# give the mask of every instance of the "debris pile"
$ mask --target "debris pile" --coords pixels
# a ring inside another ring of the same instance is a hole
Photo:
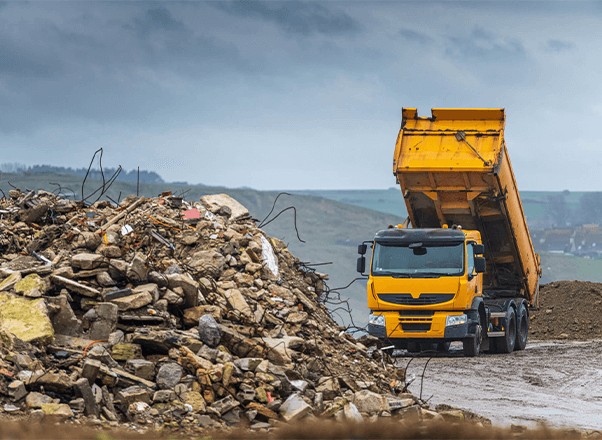
[[[288,251],[284,242],[265,235],[244,207],[226,195],[205,196],[194,204],[166,192],[152,200],[130,196],[117,205],[101,200],[89,206],[42,191],[26,193],[13,189],[0,205],[0,413],[37,420],[45,418],[93,420],[97,423],[201,428],[230,426],[244,423],[255,429],[267,429],[279,423],[317,416],[355,421],[382,416],[431,418],[464,417],[461,412],[447,407],[434,412],[408,392],[404,369],[395,368],[387,354],[380,350],[377,339],[365,335],[357,341],[332,319],[324,303],[326,276],[304,265]]]
[[[539,311],[532,313],[530,323],[530,334],[533,339],[602,339],[602,283],[582,281],[556,281],[540,286],[540,306]]]

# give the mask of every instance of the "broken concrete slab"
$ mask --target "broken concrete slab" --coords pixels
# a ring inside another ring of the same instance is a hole
[[[253,312],[247,303],[244,297],[238,289],[229,289],[224,292],[225,297],[233,308],[241,313],[250,317],[253,316]]]
[[[103,340],[107,339],[111,333],[115,331],[118,319],[118,315],[119,305],[109,302],[99,302],[90,310],[84,315],[84,319],[89,322],[88,338],[94,340]]]
[[[15,284],[14,288],[16,293],[20,294],[25,297],[32,298],[38,298],[44,295],[48,289],[48,287],[44,279],[34,272],[33,274],[28,275]]]
[[[179,287],[183,290],[184,296],[184,304],[188,307],[196,307],[199,302],[199,296],[198,292],[199,288],[198,282],[197,282],[186,275],[175,273],[177,274],[173,274],[167,275],[168,287],[169,289],[173,290]]]
[[[215,214],[224,206],[228,207],[231,212],[231,219],[235,220],[249,216],[249,211],[241,204],[237,201],[226,194],[216,194],[212,195],[207,195],[200,198],[201,203],[209,210]]]
[[[99,417],[100,412],[91,388],[88,379],[82,378],[75,382],[75,388],[77,389],[78,393],[84,400],[85,410],[85,414],[89,416],[94,415],[92,416]]]
[[[117,305],[119,311],[124,311],[136,309],[146,306],[152,303],[153,299],[152,294],[148,291],[142,291],[142,292],[133,294],[129,296],[124,297],[111,300],[113,304]]]
[[[0,328],[13,334],[20,339],[27,342],[32,342],[46,344],[52,341],[54,334],[54,330],[48,314],[48,309],[43,299],[32,300],[16,297],[6,294],[0,294]]]
[[[302,397],[298,394],[291,394],[281,406],[279,411],[285,421],[290,422],[300,419],[310,413],[312,409],[310,405],[304,401]]]
[[[72,266],[80,269],[87,270],[95,269],[100,267],[106,264],[106,260],[102,255],[89,253],[79,253],[81,254],[74,255],[71,260]]]
[[[76,317],[67,296],[62,294],[57,297],[51,297],[46,299],[48,303],[54,305],[59,309],[54,313],[52,313],[50,317],[55,334],[60,334],[77,337],[83,333],[82,322]]]

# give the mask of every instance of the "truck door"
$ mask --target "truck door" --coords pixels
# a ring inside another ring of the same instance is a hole
[[[475,271],[474,255],[473,242],[467,243],[466,250],[467,260],[466,271],[468,281],[467,288],[470,300],[472,301],[473,297],[479,295],[477,279],[478,281],[478,275]]]

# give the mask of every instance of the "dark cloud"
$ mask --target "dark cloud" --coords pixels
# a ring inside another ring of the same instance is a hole
[[[575,44],[571,42],[567,41],[558,40],[554,39],[551,39],[546,42],[546,50],[553,52],[561,52],[571,50],[571,49],[575,48]]]
[[[185,25],[183,21],[176,19],[170,11],[164,7],[148,9],[142,16],[136,17],[129,23],[124,25],[125,29],[134,33],[138,40],[136,50],[141,49],[135,55],[143,58],[142,62],[170,70],[175,70],[185,73],[213,68],[217,69],[224,64],[237,68],[248,67],[242,61],[238,50],[233,46],[220,43],[213,38],[200,34],[191,28]],[[207,65],[207,59],[219,64]]]
[[[160,7],[147,10],[143,17],[134,19],[134,24],[133,28],[142,35],[146,35],[153,32],[159,32],[163,31],[168,32],[183,33],[185,34],[190,32],[186,27],[182,21],[174,19],[170,11],[163,7]]]
[[[309,2],[290,1],[285,3],[243,0],[225,3],[217,2],[214,6],[236,16],[258,18],[276,24],[288,33],[307,35],[316,33],[330,35],[357,34],[361,29],[360,23],[344,12],[331,10],[317,3]]]
[[[520,41],[516,40],[508,40],[500,38],[480,27],[475,27],[469,35],[448,37],[446,50],[446,54],[456,59],[484,62],[501,62],[499,63],[520,61],[526,59],[526,52],[524,47]]]
[[[400,36],[404,39],[410,42],[414,42],[423,45],[431,42],[433,40],[428,35],[406,28],[402,28],[399,32]]]
[[[38,50],[33,47],[28,47],[6,36],[0,35],[0,73],[2,74],[20,77],[20,78],[33,77],[41,78],[46,77],[50,77],[58,73],[63,72],[64,67],[62,61],[53,54],[46,51]]]

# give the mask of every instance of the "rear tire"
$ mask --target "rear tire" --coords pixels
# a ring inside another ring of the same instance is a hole
[[[517,328],[515,345],[514,350],[524,350],[526,346],[527,342],[529,325],[528,314],[526,307],[525,308],[524,304],[520,306],[520,316]]]
[[[437,348],[437,344],[435,343],[420,343],[420,349],[422,352],[431,351],[435,351]]]
[[[465,357],[474,357],[480,354],[482,340],[483,338],[482,327],[479,322],[476,327],[475,332],[475,336],[471,338],[467,338],[463,340],[463,351]]]
[[[494,338],[495,343],[495,351],[498,353],[511,353],[514,349],[517,336],[516,314],[513,308],[510,308],[507,313],[506,322],[506,328],[504,337]]]

